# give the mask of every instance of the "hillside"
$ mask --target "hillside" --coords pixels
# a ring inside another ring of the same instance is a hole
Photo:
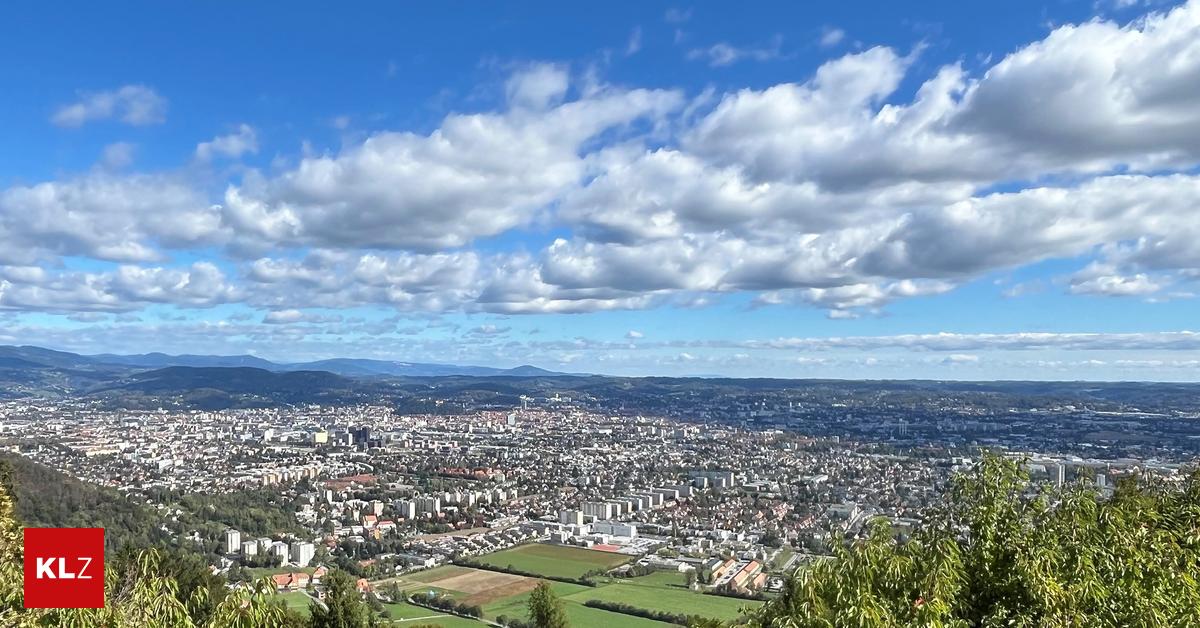
[[[90,396],[113,400],[127,407],[152,407],[172,401],[191,407],[210,409],[305,403],[347,403],[368,399],[375,387],[370,384],[359,384],[350,379],[324,371],[275,372],[257,368],[187,367],[178,366],[137,373],[89,391]]]
[[[127,545],[145,547],[163,544],[168,536],[159,529],[159,516],[148,508],[133,502],[117,491],[81,481],[15,454],[0,452],[0,474],[7,470],[15,499],[17,517],[28,527],[102,527],[106,529],[105,539],[108,550],[112,551]]]

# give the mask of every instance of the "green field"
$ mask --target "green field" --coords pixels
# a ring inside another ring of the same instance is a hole
[[[291,591],[278,594],[288,608],[306,617],[310,615],[309,606],[312,602],[311,598],[299,591]]]
[[[709,618],[728,620],[737,618],[742,608],[762,604],[757,602],[703,594],[687,589],[684,574],[676,572],[658,572],[647,576],[630,579],[612,579],[609,583],[594,587],[550,581],[551,588],[563,601],[574,626],[597,627],[610,625],[657,626],[662,627],[662,623],[587,607],[583,603],[592,600],[629,604],[637,607],[687,615],[698,615]],[[484,607],[485,615],[493,619],[501,615],[525,618],[528,593],[496,601]]]
[[[626,580],[615,579],[613,583],[573,593],[564,599],[582,603],[591,600],[626,604],[637,607],[685,615],[697,615],[708,618],[730,620],[737,618],[743,607],[760,605],[762,603],[720,596],[706,595],[686,588],[683,574],[676,572],[661,572],[647,576]]]
[[[438,611],[402,602],[391,604],[383,604],[390,617],[392,625],[402,626],[407,625],[437,625],[446,628],[479,628],[486,625],[481,622],[461,617],[445,614]]]
[[[524,545],[479,557],[478,563],[504,568],[510,567],[517,570],[551,577],[578,578],[588,572],[599,568],[607,570],[628,562],[632,557],[625,555],[566,546],[535,543]]]
[[[580,585],[556,582],[551,582],[551,587],[562,600],[572,628],[608,628],[614,626],[641,628],[666,628],[669,624],[632,616],[587,607],[571,597],[591,588]],[[528,594],[522,594],[484,606],[485,615],[492,620],[502,615],[524,619],[528,618],[527,608]]]
[[[684,590],[687,589],[685,573],[672,571],[657,571],[647,575],[629,579],[620,580],[621,582],[637,584],[643,586],[652,586],[672,588]]]

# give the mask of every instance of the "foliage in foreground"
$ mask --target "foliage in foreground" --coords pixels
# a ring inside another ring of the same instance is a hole
[[[945,503],[909,542],[897,542],[886,520],[873,521],[865,540],[836,544],[835,557],[806,569],[790,581],[781,596],[751,613],[744,625],[756,627],[877,627],[924,626],[939,627],[1200,627],[1200,470],[1178,486],[1123,482],[1109,499],[1089,484],[1078,483],[1061,490],[1031,488],[1022,464],[996,456],[988,456],[974,472],[957,477]]]
[[[360,598],[351,578],[335,570],[328,574],[327,610],[314,606],[312,620],[306,620],[286,609],[275,594],[273,585],[265,579],[250,586],[227,591],[209,575],[201,563],[199,570],[190,568],[186,559],[156,550],[122,552],[105,567],[105,607],[100,609],[23,609],[23,539],[14,504],[9,467],[0,460],[0,626],[7,628],[60,627],[81,628],[368,628],[376,624],[376,619]]]

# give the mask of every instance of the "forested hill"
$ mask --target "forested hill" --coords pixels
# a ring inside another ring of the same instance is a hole
[[[0,453],[0,475],[6,475],[16,502],[17,517],[26,527],[105,527],[106,548],[111,552],[123,546],[146,547],[162,544],[168,537],[159,527],[159,517],[150,509],[134,502],[118,491],[81,481],[15,454]]]

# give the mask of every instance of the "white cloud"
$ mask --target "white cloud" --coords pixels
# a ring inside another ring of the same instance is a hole
[[[294,169],[272,179],[250,179],[241,187],[230,187],[224,202],[225,219],[245,240],[284,246],[310,245],[365,248],[437,249],[464,246],[477,238],[492,236],[527,224],[563,192],[579,184],[585,173],[585,159],[579,155],[585,142],[604,132],[615,132],[636,120],[659,118],[683,104],[679,93],[664,91],[601,89],[582,99],[557,104],[566,90],[566,74],[561,68],[541,64],[510,79],[508,87],[512,110],[500,113],[448,116],[437,130],[428,135],[392,132],[380,133],[335,155],[307,157]]]
[[[625,56],[632,56],[641,50],[642,44],[642,38],[643,34],[640,26],[633,28],[625,49]]]
[[[845,31],[839,28],[826,27],[822,32],[818,42],[821,47],[832,47],[842,42],[845,37]]]
[[[1161,290],[1164,286],[1154,281],[1144,273],[1129,276],[1121,275],[1110,265],[1098,263],[1093,263],[1073,276],[1070,282],[1069,291],[1073,294],[1083,294],[1101,296],[1142,296],[1151,294]]]
[[[80,101],[59,108],[50,120],[55,124],[64,127],[78,127],[88,122],[115,118],[124,123],[134,126],[143,126],[163,123],[166,117],[167,101],[151,88],[143,85],[128,85],[109,91],[80,93]]]
[[[940,294],[980,277],[1056,258],[1087,267],[1060,282],[1069,293],[1164,298],[1186,293],[1200,273],[1200,175],[1200,2],[1196,1],[1124,24],[1101,20],[1059,27],[977,73],[954,63],[915,77],[918,54],[879,46],[831,59],[802,81],[685,99],[680,91],[611,86],[592,74],[576,84],[564,64],[531,63],[504,81],[504,102],[497,110],[449,114],[431,132],[381,131],[367,137],[347,137],[339,152],[308,150],[295,163],[228,182],[217,206],[208,192],[210,168],[190,168],[191,174],[119,174],[130,162],[128,145],[113,145],[96,169],[83,175],[0,190],[0,257],[8,302],[72,302],[120,309],[119,299],[205,304],[236,297],[259,309],[338,308],[381,304],[404,311],[524,313],[577,312],[711,303],[730,293],[751,292],[757,305],[811,305],[841,319],[876,314],[898,299]],[[84,97],[55,116],[66,126],[106,117],[147,124],[166,109],[147,88],[129,87]],[[164,269],[89,278],[52,272],[38,279],[22,268],[52,268],[69,255],[128,264],[162,264]],[[174,253],[216,249],[238,273],[202,291],[206,270],[192,269],[186,281],[168,272]],[[196,159],[237,158],[259,149],[255,129],[244,126],[195,147]],[[691,54],[714,65],[780,56],[780,39],[765,47],[713,46]],[[474,250],[476,241],[506,233],[529,248]],[[899,90],[906,84],[920,85],[911,98]],[[550,244],[537,244],[539,233],[554,233]]]
[[[343,318],[339,316],[328,316],[311,312],[305,312],[295,309],[287,309],[283,310],[277,310],[268,312],[261,321],[265,324],[278,325],[282,325],[302,323],[309,323],[314,324],[340,322]]]
[[[1096,173],[1127,165],[1140,169],[1186,165],[1200,159],[1200,113],[1194,105],[1200,94],[1200,5],[1194,2],[1123,25],[1101,20],[1059,27],[1042,40],[1011,53],[976,79],[956,64],[943,67],[923,83],[912,101],[883,104],[909,72],[913,55],[902,57],[888,48],[877,47],[824,63],[811,81],[731,94],[684,139],[684,147],[718,164],[741,166],[756,181],[813,181],[828,189],[849,189],[911,181],[927,182],[961,181],[982,184],[1005,180],[1042,177],[1051,173]]]
[[[207,162],[218,156],[236,159],[247,153],[257,153],[258,149],[257,135],[254,128],[246,124],[241,124],[235,133],[216,137],[209,141],[199,143],[194,151],[196,159]]]
[[[626,333],[625,337],[630,340],[635,340],[644,338],[644,334],[642,332],[635,330],[631,330]]]
[[[684,9],[674,8],[669,8],[664,15],[664,20],[668,23],[677,24],[689,21],[691,19],[693,11],[691,8]]]
[[[0,263],[19,261],[52,260],[65,254],[122,262],[152,261],[165,257],[159,247],[191,246],[213,242],[221,230],[220,214],[208,204],[203,195],[185,182],[167,176],[145,175],[118,176],[102,173],[95,173],[81,178],[0,189],[0,240],[7,245],[0,248]]]
[[[539,111],[561,103],[569,87],[569,76],[566,68],[555,64],[542,63],[533,65],[512,75],[506,83],[506,93],[509,104],[514,107]]]
[[[196,262],[189,267],[175,268],[122,265],[110,272],[4,272],[0,276],[0,309],[61,312],[98,311],[119,312],[133,310],[151,303],[169,304],[187,308],[204,308],[240,300],[245,296],[216,266],[208,262]]]
[[[132,164],[134,156],[135,148],[133,144],[126,142],[116,142],[105,146],[102,152],[100,163],[105,168],[112,170],[120,170]]]
[[[963,334],[959,333],[907,334],[887,336],[801,337],[793,337],[730,343],[712,342],[708,346],[723,346],[745,349],[788,349],[802,351],[863,350],[897,349],[942,352],[963,353],[969,351],[1026,351],[1046,349],[1073,351],[1200,351],[1200,332],[1188,331],[1171,332],[1123,333],[1059,333],[1047,332]]]
[[[735,46],[726,42],[720,42],[706,48],[696,48],[688,52],[687,58],[693,60],[705,60],[711,67],[723,67],[732,65],[743,60],[761,61],[768,61],[778,59],[783,56],[781,51],[782,39],[777,36],[766,46],[759,47],[755,46],[743,47]]]

